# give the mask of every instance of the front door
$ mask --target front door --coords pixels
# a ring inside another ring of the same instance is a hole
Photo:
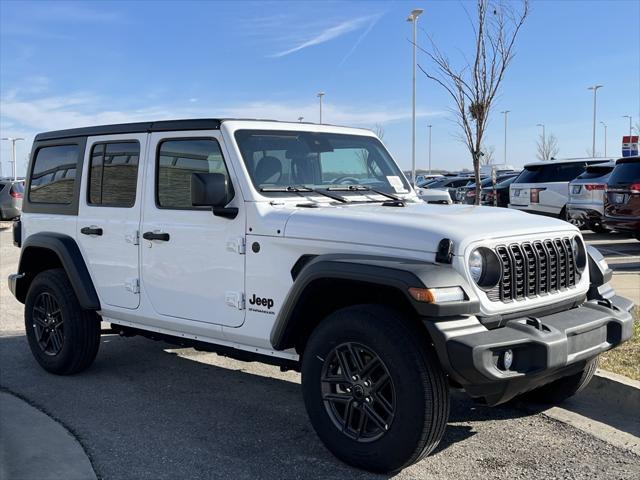
[[[195,172],[222,173],[228,176],[230,186],[235,183],[225,162],[223,142],[219,131],[203,131],[199,132],[152,133],[150,138],[145,209],[143,214],[141,247],[142,291],[159,315],[228,326],[240,326],[244,320],[244,279],[245,257],[244,253],[245,215],[240,193],[236,190],[229,206],[239,207],[239,215],[233,219],[214,216],[210,207],[193,207],[191,203],[191,174]]]
[[[77,228],[77,239],[103,306],[112,306],[136,309],[139,304],[139,254],[137,242],[142,201],[142,177],[143,163],[140,159],[145,157],[148,134],[131,134],[118,136],[88,137],[85,153],[82,188],[80,195]]]

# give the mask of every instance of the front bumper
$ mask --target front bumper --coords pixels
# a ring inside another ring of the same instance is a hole
[[[581,370],[587,361],[629,339],[632,333],[633,319],[630,313],[633,303],[626,298],[615,296],[609,300],[589,301],[576,308],[540,317],[529,317],[525,315],[507,322],[504,327],[489,330],[475,317],[462,317],[458,320],[424,321],[434,341],[441,363],[452,379],[463,387],[470,396],[478,398],[490,405],[502,403],[519,394]],[[513,363],[508,370],[501,363],[502,355],[508,350],[513,351]]]

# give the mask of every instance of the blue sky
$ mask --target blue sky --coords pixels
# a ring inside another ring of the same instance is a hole
[[[231,116],[318,121],[317,91],[326,91],[323,118],[328,123],[369,127],[382,123],[385,143],[403,168],[410,167],[411,137],[411,25],[405,21],[409,11],[417,7],[426,10],[419,20],[418,43],[425,44],[427,30],[441,49],[457,60],[472,47],[471,30],[463,7],[473,11],[474,3],[454,1],[298,2],[150,2],[36,2],[0,0],[0,128],[2,136],[25,136],[28,141],[18,144],[19,175],[23,173],[26,156],[35,132],[86,125],[171,118]],[[598,93],[598,120],[608,123],[608,155],[620,153],[620,137],[628,132],[628,120],[621,116],[632,114],[635,124],[640,118],[640,0],[605,1],[548,1],[535,1],[516,48],[517,53],[493,109],[486,144],[495,147],[495,161],[503,160],[503,118],[498,112],[509,109],[508,162],[519,165],[535,159],[535,141],[542,123],[559,139],[560,157],[585,156],[591,145],[592,95],[586,88],[596,82],[605,85]],[[457,138],[459,132],[450,112],[452,104],[442,89],[418,72],[417,166],[426,167],[427,123],[433,124],[433,168],[470,168],[469,154]],[[9,171],[9,142],[2,142],[0,158],[5,176]],[[603,127],[598,123],[598,152],[603,153]],[[419,54],[418,62],[426,66],[426,59]]]

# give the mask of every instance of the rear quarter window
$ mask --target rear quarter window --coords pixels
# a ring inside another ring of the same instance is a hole
[[[42,147],[37,151],[31,174],[29,197],[29,201],[33,203],[64,204],[71,204],[74,197],[76,171],[80,149],[78,145],[55,145],[57,146]]]
[[[618,163],[609,178],[608,184],[623,184],[640,183],[640,161],[633,162],[626,162]]]

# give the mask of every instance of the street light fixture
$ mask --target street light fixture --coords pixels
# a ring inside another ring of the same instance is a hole
[[[596,98],[597,90],[603,87],[603,85],[598,84],[588,87],[588,90],[593,90],[593,117],[592,140],[592,157],[596,156],[595,146],[596,144]]]
[[[322,124],[322,100],[324,95],[325,97],[325,92],[321,92],[323,91],[319,92],[318,92],[316,96],[319,98],[319,123]]]
[[[507,121],[509,110],[506,110],[499,113],[504,114],[504,163],[506,166],[507,162]]]
[[[413,9],[406,20],[411,23],[413,27],[412,32],[413,38],[412,45],[413,43],[412,78],[412,176],[411,180],[413,185],[415,186],[416,168],[416,94],[416,68],[417,26],[417,18],[423,13],[423,9]]]
[[[431,152],[432,136],[432,125],[427,125],[429,131],[428,140],[428,155],[429,175],[433,174],[432,173]]]
[[[12,172],[14,181],[18,180],[17,179],[17,175],[16,152],[16,143],[17,141],[24,140],[24,138],[18,137],[3,137],[2,140],[7,140],[12,142]]]
[[[606,158],[607,154],[607,125],[604,121],[599,122],[603,125],[604,129],[604,155]]]
[[[632,136],[632,116],[630,115],[624,115],[623,118],[628,118],[629,120],[629,136]]]

